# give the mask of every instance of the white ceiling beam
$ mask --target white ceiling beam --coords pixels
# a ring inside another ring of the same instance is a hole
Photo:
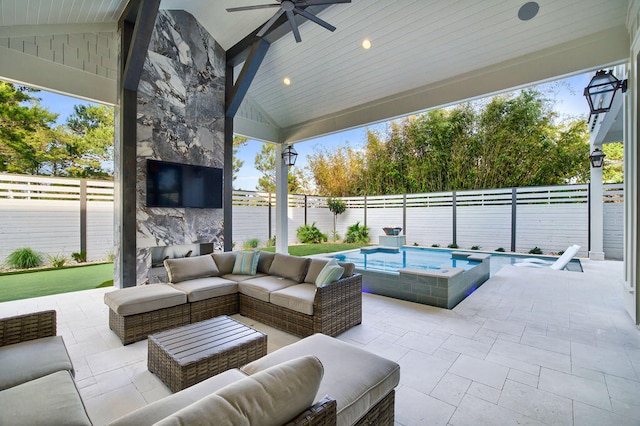
[[[281,142],[292,143],[375,123],[486,96],[577,73],[628,60],[630,46],[628,31],[624,26],[618,26],[598,33],[484,68],[453,77],[435,84],[428,85],[374,101],[313,120],[283,129]]]
[[[0,46],[0,56],[2,60],[0,64],[0,78],[9,81],[80,98],[95,102],[116,105],[117,88],[115,80],[45,60]]]
[[[0,26],[0,37],[18,37],[45,36],[63,34],[100,33],[105,32],[117,32],[117,22],[105,22],[103,23],[69,24],[35,25]]]

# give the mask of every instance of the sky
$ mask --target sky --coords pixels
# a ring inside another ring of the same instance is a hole
[[[561,117],[586,117],[589,111],[587,102],[583,95],[583,91],[591,79],[591,73],[578,75],[554,82],[542,84],[538,87],[542,92],[555,99],[555,109]],[[319,147],[330,149],[344,145],[348,142],[351,147],[362,147],[366,139],[367,126],[362,127],[318,138],[295,144],[294,147],[299,155],[295,166],[304,169],[307,165],[307,156],[311,154]],[[254,167],[256,153],[260,153],[262,142],[249,140],[247,144],[238,150],[238,158],[244,162],[234,183],[234,189],[255,190],[260,174]],[[41,105],[45,106],[49,111],[59,114],[57,124],[64,124],[68,116],[73,113],[73,106],[77,104],[90,104],[90,102],[45,91],[41,91],[36,94],[41,100]],[[388,123],[384,122],[370,125],[369,128],[384,132]]]

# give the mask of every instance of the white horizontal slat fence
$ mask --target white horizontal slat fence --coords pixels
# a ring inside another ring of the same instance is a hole
[[[348,227],[358,222],[369,227],[372,244],[376,244],[384,226],[402,226],[408,245],[418,244],[424,246],[438,245],[443,247],[455,242],[462,249],[477,245],[488,251],[501,247],[510,250],[512,237],[512,212],[515,208],[515,251],[526,252],[537,246],[545,253],[559,252],[572,244],[582,245],[579,256],[586,256],[589,242],[588,229],[588,185],[557,186],[360,197],[343,197],[348,209],[337,217],[336,230],[343,239]],[[82,185],[86,191],[86,247],[88,260],[103,259],[113,252],[113,182],[0,174],[0,263],[13,250],[27,246],[48,255],[68,255],[81,250],[80,220]],[[261,245],[275,235],[275,194],[247,191],[233,191],[233,241],[237,250],[247,241],[256,237]],[[326,198],[317,196],[290,195],[288,200],[289,244],[297,243],[296,232],[299,226],[313,223],[331,239],[334,217],[327,207]],[[607,258],[622,259],[624,197],[623,184],[605,185],[604,198],[604,250]]]

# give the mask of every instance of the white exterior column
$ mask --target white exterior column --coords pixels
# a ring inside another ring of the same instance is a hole
[[[276,222],[276,253],[288,254],[288,168],[282,160],[282,152],[285,145],[277,143],[275,152],[276,158],[276,210],[275,214]]]
[[[604,260],[604,241],[603,191],[603,180],[602,176],[603,168],[595,168],[590,165],[590,243],[589,258],[592,260]],[[591,153],[596,148],[602,149],[603,147],[592,144],[590,145]]]

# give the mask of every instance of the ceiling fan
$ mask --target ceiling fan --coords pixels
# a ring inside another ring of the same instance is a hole
[[[279,3],[229,8],[225,9],[229,12],[233,12],[269,8],[280,8],[260,30],[257,34],[258,37],[263,37],[276,21],[285,13],[297,43],[301,42],[301,38],[297,24],[295,20],[295,13],[333,32],[337,28],[307,11],[303,7],[319,5],[328,5],[342,3],[351,3],[352,0],[275,0]]]

